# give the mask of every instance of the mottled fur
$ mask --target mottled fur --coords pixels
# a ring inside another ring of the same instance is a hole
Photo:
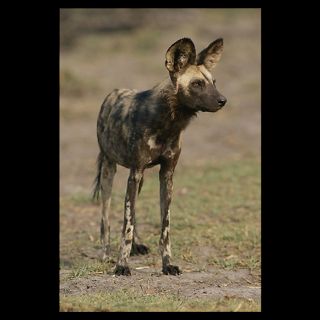
[[[223,39],[218,39],[212,43],[197,56],[193,42],[189,39],[184,38],[174,43],[167,51],[165,64],[169,72],[170,77],[151,89],[141,92],[128,89],[116,89],[108,95],[102,105],[97,122],[97,134],[100,151],[97,162],[98,171],[95,181],[94,197],[98,198],[101,191],[102,205],[101,238],[103,250],[103,258],[107,258],[110,253],[110,226],[108,217],[110,208],[112,185],[117,163],[130,169],[124,207],[124,221],[119,255],[115,271],[116,275],[130,275],[128,260],[130,254],[145,254],[149,252],[148,248],[140,243],[136,229],[135,204],[138,194],[141,190],[143,182],[143,173],[145,169],[159,165],[161,226],[161,233],[159,245],[162,258],[163,273],[175,275],[181,273],[180,269],[170,263],[171,256],[170,235],[170,206],[173,188],[173,175],[181,150],[180,141],[182,132],[187,126],[192,118],[200,111],[216,112],[226,103],[226,99],[219,93],[215,86],[215,81],[210,72],[220,58],[223,46]]]

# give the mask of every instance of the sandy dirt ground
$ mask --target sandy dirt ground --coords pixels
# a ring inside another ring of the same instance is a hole
[[[76,278],[62,284],[60,288],[62,293],[71,295],[87,293],[93,293],[104,292],[105,290],[112,291],[118,290],[122,287],[134,289],[139,292],[151,294],[156,293],[168,293],[180,295],[189,298],[210,298],[217,299],[227,297],[233,297],[249,299],[260,301],[261,297],[261,287],[259,283],[246,269],[234,271],[217,270],[217,269],[200,272],[185,272],[179,276],[170,276],[164,277],[157,269],[147,268],[132,271],[132,277],[117,277],[113,275],[106,276],[104,275],[93,275],[88,278]],[[68,274],[66,271],[61,273],[61,277]]]

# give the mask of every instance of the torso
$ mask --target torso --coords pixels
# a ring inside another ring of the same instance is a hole
[[[161,117],[165,117],[165,112],[159,112],[159,108],[155,105],[147,105],[135,102],[133,99],[135,97],[136,91],[125,89],[116,92],[112,92],[106,100],[101,109],[98,120],[98,138],[101,148],[108,159],[127,168],[137,167],[142,169],[149,168],[162,162],[174,160],[180,153],[180,138],[181,132],[172,132],[172,127],[164,128],[161,122]]]

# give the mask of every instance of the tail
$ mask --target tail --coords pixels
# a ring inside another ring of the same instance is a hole
[[[92,197],[92,201],[100,199],[99,198],[101,187],[101,174],[103,162],[104,158],[102,152],[100,152],[97,159],[97,174],[93,184],[94,184],[94,188]]]

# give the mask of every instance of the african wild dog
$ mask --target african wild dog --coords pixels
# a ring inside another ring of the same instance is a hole
[[[161,233],[159,245],[162,258],[162,270],[164,274],[176,275],[181,273],[179,267],[170,264],[171,253],[169,233],[170,227],[170,208],[173,186],[173,175],[181,150],[180,141],[181,133],[198,111],[215,112],[223,107],[227,99],[218,92],[211,71],[220,59],[223,48],[223,42],[221,38],[216,40],[196,56],[195,47],[191,39],[183,38],[171,45],[167,51],[165,65],[169,72],[170,77],[150,90],[139,92],[135,90],[126,89],[114,90],[107,96],[102,105],[97,122],[97,134],[100,151],[97,162],[98,171],[95,183],[94,197],[98,198],[101,190],[102,201],[101,239],[104,259],[110,254],[110,234],[109,215],[112,186],[117,164],[130,169],[124,207],[124,222],[123,226],[120,251],[115,271],[115,275],[131,275],[127,260],[130,254],[147,254],[150,250],[138,240],[135,222],[135,204],[137,196],[142,187],[144,170],[159,164],[161,225]]]

